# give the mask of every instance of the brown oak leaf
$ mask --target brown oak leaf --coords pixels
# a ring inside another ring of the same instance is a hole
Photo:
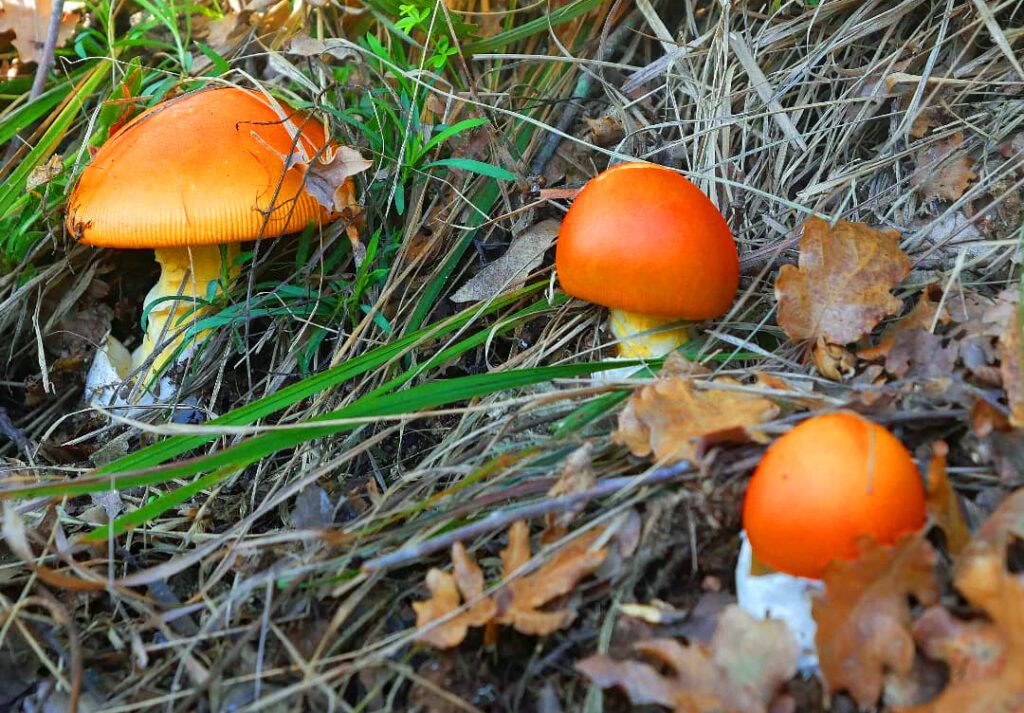
[[[818,626],[815,641],[824,678],[829,691],[847,690],[862,709],[875,705],[882,692],[887,670],[903,675],[909,673],[914,662],[915,646],[911,631],[911,613],[907,598],[913,594],[921,604],[934,603],[939,593],[933,570],[937,560],[936,553],[926,539],[919,533],[905,536],[892,546],[884,546],[871,539],[861,540],[859,558],[851,561],[835,561],[826,568],[823,579],[826,590],[812,602],[812,614]]]
[[[933,142],[918,152],[917,159],[918,168],[911,177],[911,182],[925,200],[936,198],[952,201],[959,199],[964,193],[969,185],[978,175],[971,170],[974,161],[962,152],[963,134],[958,132],[946,138]]]
[[[940,307],[942,295],[941,289],[936,285],[931,285],[921,293],[911,311],[886,327],[876,345],[858,350],[857,356],[863,359],[874,360],[887,357],[895,344],[897,339],[903,332],[918,329],[931,331],[935,324],[941,325],[948,324],[951,320],[948,310],[944,307]]]
[[[742,384],[729,378],[722,378],[710,383],[706,389],[697,389],[692,378],[685,376],[668,376],[635,391],[619,416],[618,428],[614,435],[615,441],[628,447],[634,455],[645,457],[653,454],[658,461],[695,460],[708,443],[725,441],[768,440],[756,427],[773,418],[779,413],[779,407],[767,398],[735,390]]]
[[[821,340],[839,345],[852,343],[869,333],[882,319],[899,311],[903,303],[890,292],[909,272],[910,260],[899,248],[897,231],[878,231],[864,224],[840,221],[832,228],[824,220],[814,217],[805,222],[800,243],[799,267],[783,265],[774,284],[778,307],[778,323],[793,342],[817,343]]]
[[[949,479],[946,467],[948,450],[947,443],[938,440],[933,446],[933,453],[928,472],[926,505],[929,518],[932,523],[941,529],[945,536],[947,549],[955,555],[962,551],[970,542],[971,534],[960,505],[958,497]]]
[[[576,663],[576,668],[602,688],[619,687],[635,705],[659,705],[680,713],[765,713],[781,686],[795,675],[798,651],[796,643],[783,622],[768,620],[756,620],[737,606],[731,605],[724,610],[709,646],[696,643],[686,646],[671,638],[652,639],[635,644],[633,649],[670,671],[666,675],[650,664],[635,660],[617,660],[605,655],[593,655]]]
[[[552,604],[572,591],[580,581],[596,571],[606,559],[607,547],[593,547],[604,532],[602,528],[594,528],[581,534],[555,553],[536,570],[508,581],[493,597],[483,597],[484,581],[482,571],[460,543],[452,546],[453,573],[433,568],[428,573],[425,581],[432,598],[412,603],[417,616],[417,640],[439,648],[452,648],[464,640],[470,627],[489,625],[488,636],[493,633],[495,624],[511,625],[523,634],[546,635],[565,627],[575,619],[575,611],[567,605],[552,608]],[[501,553],[504,576],[508,578],[531,559],[529,529],[525,521],[517,521],[510,527],[508,545]],[[467,610],[454,613],[470,601],[475,602]],[[450,619],[433,625],[436,620],[451,615]]]
[[[999,296],[995,304],[988,309],[983,318],[995,327],[994,331],[998,334],[997,351],[999,357],[1001,378],[1010,411],[1010,423],[1016,428],[1024,428],[1024,349],[1024,331],[1018,293],[1014,290],[1005,290]]]
[[[958,355],[958,346],[954,343],[947,343],[939,336],[921,328],[916,328],[898,332],[885,359],[885,371],[898,378],[908,378],[931,379],[947,378],[953,371]]]
[[[495,621],[512,626],[521,633],[535,635],[547,635],[570,624],[575,617],[575,611],[567,606],[552,609],[548,608],[551,603],[572,591],[580,581],[597,570],[605,560],[608,548],[591,549],[603,532],[598,527],[583,533],[557,552],[535,571],[511,580],[496,593],[497,613]],[[508,545],[501,553],[504,576],[509,576],[529,561],[531,557],[528,527],[524,521],[518,521],[510,527]]]
[[[947,662],[950,669],[950,684],[938,697],[921,706],[899,709],[899,713],[976,713],[1015,712],[1024,710],[1024,579],[1006,569],[1007,548],[1013,538],[1024,536],[1024,489],[1020,489],[1005,501],[979,530],[975,538],[957,560],[954,584],[973,606],[985,613],[987,620],[959,620],[946,615],[929,612],[918,622],[918,636],[924,653]]]
[[[15,36],[12,41],[22,63],[37,63],[41,57],[47,35],[52,7],[52,0],[4,0],[0,14],[0,34],[13,31]],[[72,35],[81,18],[82,2],[65,2],[62,21],[57,37],[57,46],[63,46]]]
[[[447,621],[431,626],[432,622],[453,613],[461,607],[463,600],[468,603],[482,596],[484,589],[483,574],[476,562],[470,557],[461,543],[456,543],[451,550],[453,573],[434,568],[428,571],[425,584],[433,596],[427,600],[414,602],[412,606],[416,614],[417,639],[438,648],[450,648],[458,645],[465,639],[469,628],[482,626],[494,618],[497,608],[492,598],[485,597]]]

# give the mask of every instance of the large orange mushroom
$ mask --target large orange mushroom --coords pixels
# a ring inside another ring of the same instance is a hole
[[[274,237],[303,229],[311,223],[324,224],[339,216],[306,190],[306,165],[332,148],[320,123],[257,92],[233,87],[219,87],[190,93],[162,103],[142,113],[102,146],[82,173],[69,198],[66,223],[70,233],[84,244],[104,247],[153,249],[163,272],[145,300],[149,318],[143,344],[132,354],[132,370],[146,364],[157,344],[165,344],[163,352],[152,357],[152,370],[159,370],[180,340],[182,316],[191,313],[194,320],[202,311],[196,308],[214,291],[219,290],[222,276],[237,274],[238,242]],[[351,178],[342,187],[355,203]]]
[[[735,241],[721,213],[697,187],[675,171],[653,164],[636,162],[618,165],[598,175],[584,186],[563,220],[556,250],[556,268],[562,288],[572,296],[611,308],[610,327],[619,344],[619,357],[644,358],[664,356],[686,341],[689,329],[676,323],[711,319],[725,313],[734,300],[739,282],[739,263]]]
[[[819,578],[832,560],[856,558],[858,538],[868,536],[890,545],[902,534],[920,529],[925,521],[925,492],[919,472],[908,450],[887,429],[852,412],[837,412],[808,419],[771,444],[748,485],[743,510],[743,524],[755,559],[779,572],[806,578]]]

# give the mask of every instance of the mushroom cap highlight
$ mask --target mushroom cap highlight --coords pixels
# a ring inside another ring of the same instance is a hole
[[[692,183],[674,171],[649,163],[627,163],[608,169],[584,185],[562,222],[556,250],[556,267],[563,290],[574,297],[611,308],[653,316],[692,320],[710,319],[724,314],[733,302],[739,283],[739,262],[735,242],[724,218],[711,201]]]
[[[871,535],[884,544],[891,544],[902,534],[920,529],[926,520],[925,491],[920,474],[908,450],[888,430],[850,411],[815,416],[795,427],[770,445],[749,483],[743,507],[743,523],[755,557],[775,570],[793,575],[818,579],[831,560],[856,558],[858,538]]]
[[[159,104],[138,116],[102,146],[80,176],[68,200],[67,229],[84,244],[105,247],[152,249],[216,244],[269,238],[303,229],[312,221],[322,225],[334,218],[303,187],[303,169],[293,166],[284,171],[285,159],[303,149],[307,157],[316,156],[328,143],[322,124],[281,104],[287,123],[263,94],[239,88],[221,87],[193,92]]]

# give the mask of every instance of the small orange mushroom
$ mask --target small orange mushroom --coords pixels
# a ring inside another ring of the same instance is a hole
[[[884,544],[891,544],[902,534],[920,529],[925,521],[925,492],[920,474],[908,450],[888,430],[850,411],[815,416],[792,429],[769,447],[751,479],[743,506],[743,523],[755,559],[779,572],[818,580],[832,560],[856,558],[858,538],[870,535]]]
[[[264,94],[230,86],[193,92],[162,103],[142,113],[102,146],[82,173],[69,198],[66,221],[69,232],[84,244],[104,247],[153,249],[162,269],[160,279],[147,296],[148,324],[143,343],[132,356],[131,369],[145,364],[156,345],[169,339],[180,327],[178,320],[189,311],[197,318],[196,304],[208,297],[211,283],[219,288],[221,276],[237,273],[238,242],[274,237],[303,229],[310,223],[325,224],[339,216],[323,208],[306,189],[303,166],[326,150],[329,143],[322,124],[281,104],[277,109]],[[152,362],[154,372],[166,362],[180,338],[170,339],[168,348]],[[222,274],[222,244],[226,263]],[[350,178],[345,187],[353,196]]]
[[[611,308],[610,327],[619,342],[619,355],[628,358],[662,357],[688,340],[687,327],[664,328],[681,320],[705,320],[724,315],[734,300],[739,282],[739,262],[735,242],[724,218],[710,200],[688,180],[669,168],[640,162],[617,165],[589,181],[576,198],[563,220],[556,250],[556,266],[561,287],[572,296]]]

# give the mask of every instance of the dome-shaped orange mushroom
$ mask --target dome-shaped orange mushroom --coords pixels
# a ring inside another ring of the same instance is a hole
[[[630,338],[635,334],[681,320],[705,320],[725,314],[734,299],[739,283],[739,264],[736,246],[728,225],[714,204],[692,183],[671,169],[649,163],[629,163],[610,168],[587,183],[575,200],[562,222],[556,252],[556,265],[560,284],[569,295],[612,308],[611,323],[616,336],[628,341],[620,351],[623,356],[661,356],[668,351]],[[669,350],[681,343],[677,338]]]
[[[773,443],[767,450],[748,486],[743,509],[743,522],[754,556],[767,566],[786,574],[819,579],[828,563],[837,559],[851,559],[857,556],[857,540],[863,536],[872,536],[884,544],[892,544],[901,534],[919,529],[925,522],[925,493],[921,477],[909,452],[888,430],[854,413],[841,412],[809,418]]]
[[[162,270],[160,280],[146,298],[149,316],[145,340],[132,359],[134,369],[144,364],[156,345],[178,331],[173,322],[207,297],[210,283],[217,284],[222,274],[221,244],[225,244],[226,275],[237,270],[238,242],[273,237],[303,229],[312,222],[320,225],[338,217],[324,209],[305,187],[304,169],[299,165],[318,157],[329,145],[322,124],[282,104],[276,108],[264,94],[235,87],[222,87],[190,93],[157,105],[134,119],[102,146],[80,176],[69,198],[66,221],[69,232],[84,244],[107,247],[154,249]],[[153,366],[159,368],[168,358],[162,355]],[[351,180],[344,186],[353,195]]]

